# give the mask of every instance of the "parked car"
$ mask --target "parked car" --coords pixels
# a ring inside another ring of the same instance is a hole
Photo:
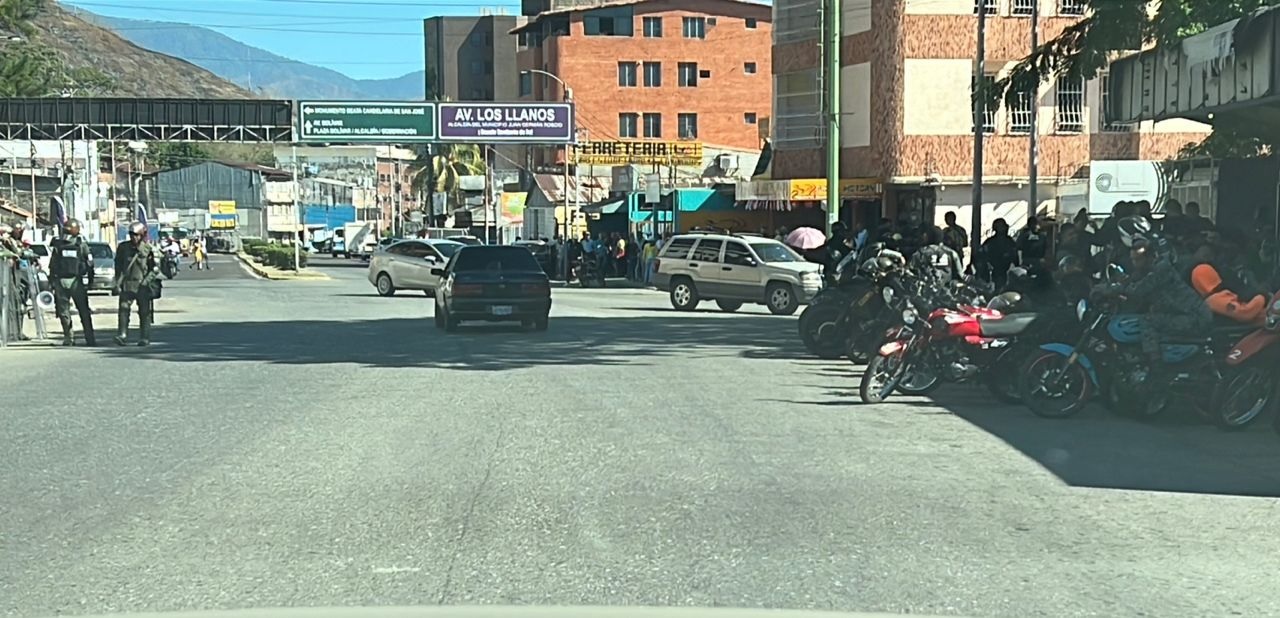
[[[434,325],[447,331],[454,331],[461,321],[519,321],[526,327],[544,330],[548,329],[551,300],[549,279],[528,250],[513,246],[471,246],[459,249],[445,266],[434,268],[434,273],[442,279],[440,285],[435,290]]]
[[[745,303],[758,303],[766,305],[772,313],[782,315],[793,314],[801,304],[809,302],[821,289],[823,284],[820,265],[809,262],[783,243],[759,236],[700,233],[679,234],[669,241],[658,256],[654,281],[657,287],[669,293],[672,306],[678,310],[691,311],[703,300],[714,300],[721,309],[728,312],[736,311]]]
[[[443,266],[456,251],[467,245],[444,239],[408,239],[377,247],[370,259],[368,273],[369,280],[381,296],[393,296],[397,290],[421,290],[431,296],[439,283],[439,276],[432,274],[433,269]]]
[[[481,239],[477,237],[468,235],[462,235],[458,236],[452,236],[447,239],[470,246],[482,246],[486,243]]]
[[[114,249],[109,243],[89,242],[89,247],[94,263],[94,281],[90,291],[108,291],[112,290],[115,274],[115,254]]]
[[[540,240],[521,240],[513,243],[514,246],[524,247],[532,253],[544,272],[551,276],[556,270],[556,266],[553,262],[552,247],[547,243]]]

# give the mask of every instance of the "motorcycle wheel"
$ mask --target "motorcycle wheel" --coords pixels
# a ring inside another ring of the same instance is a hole
[[[900,355],[887,356],[876,355],[870,361],[861,379],[859,387],[859,395],[862,402],[868,404],[875,404],[882,403],[895,389],[908,368]]]
[[[907,367],[896,388],[897,392],[907,395],[916,396],[927,396],[941,386],[942,380],[935,372],[928,368],[913,364]]]
[[[1089,399],[1091,382],[1088,374],[1079,363],[1067,363],[1068,357],[1055,353],[1045,353],[1033,359],[1019,377],[1019,390],[1021,400],[1036,416],[1055,419],[1073,416],[1085,408]]]
[[[991,394],[999,401],[1012,404],[1021,402],[1016,374],[1017,368],[1022,365],[1018,362],[1024,355],[1013,347],[1001,353],[993,365],[983,372],[983,382]]]
[[[859,326],[850,330],[846,337],[847,341],[845,355],[853,364],[860,364],[867,363],[877,353],[878,345],[883,337],[885,326],[879,320],[871,321],[862,321]]]
[[[847,338],[847,329],[840,324],[840,319],[843,309],[838,302],[825,302],[808,306],[802,313],[798,321],[798,328],[801,341],[810,353],[822,359],[832,360],[840,358],[844,353],[844,345]]]
[[[1228,374],[1216,390],[1212,405],[1208,409],[1215,424],[1225,430],[1237,430],[1248,426],[1258,419],[1268,410],[1275,407],[1277,385],[1275,376],[1257,365],[1239,369]]]

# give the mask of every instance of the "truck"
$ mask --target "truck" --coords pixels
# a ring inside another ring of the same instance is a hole
[[[344,224],[342,228],[335,229],[330,250],[331,256],[336,258],[340,255],[345,258],[358,257],[367,258],[378,244],[377,222],[353,222]]]

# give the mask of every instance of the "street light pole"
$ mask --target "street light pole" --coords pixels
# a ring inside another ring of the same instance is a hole
[[[300,272],[300,237],[301,231],[304,226],[304,220],[300,206],[300,187],[298,183],[298,169],[299,163],[296,143],[291,145],[294,219],[297,226],[294,233],[294,260],[295,272]]]
[[[971,255],[977,256],[981,248],[983,212],[982,214],[983,192],[982,187],[985,126],[986,90],[985,85],[985,62],[986,0],[980,0],[978,4],[976,53],[973,80],[973,99],[972,103],[974,148],[973,157],[972,201],[970,238],[971,242]]]
[[[563,239],[567,246],[570,238],[569,177],[569,166],[572,159],[573,144],[577,138],[576,129],[572,134],[571,142],[565,144],[565,153],[563,169],[563,176],[564,190],[562,194],[564,212]],[[550,72],[538,69],[527,69],[521,72],[527,74],[537,74],[546,76],[558,82],[562,88],[564,103],[572,103],[572,90],[562,78]],[[564,279],[567,283],[569,267],[567,258],[564,262],[563,273]],[[578,188],[575,186],[575,204],[578,200],[579,196]]]

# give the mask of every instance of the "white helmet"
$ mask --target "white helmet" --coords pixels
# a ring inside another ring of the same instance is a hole
[[[136,222],[131,223],[128,229],[130,235],[145,236],[147,232],[147,227],[143,222]]]
[[[1127,247],[1133,247],[1134,244],[1148,241],[1153,239],[1152,228],[1150,221],[1141,216],[1131,216],[1120,220],[1117,226],[1121,242]]]

